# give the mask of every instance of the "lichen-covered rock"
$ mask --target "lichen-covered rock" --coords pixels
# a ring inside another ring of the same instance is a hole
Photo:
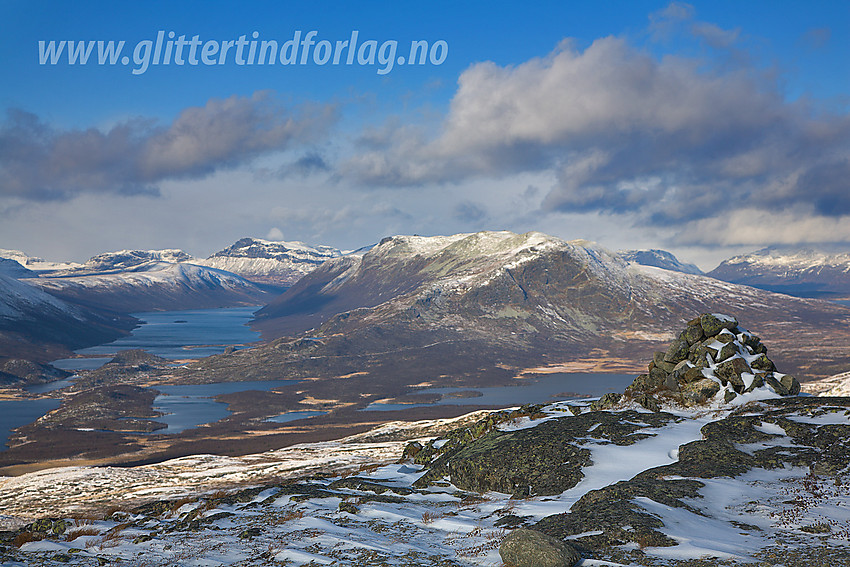
[[[634,401],[646,409],[655,412],[661,411],[661,407],[657,399],[652,396],[648,394],[644,393],[634,397]]]
[[[591,404],[591,411],[597,411],[611,409],[619,402],[622,397],[622,394],[610,392],[605,394],[598,400]]]
[[[789,393],[789,395],[795,396],[799,394],[801,389],[801,386],[799,382],[794,376],[788,374],[784,374],[779,380],[781,384]]]
[[[793,397],[763,401],[764,409],[754,415],[731,415],[704,425],[701,430],[703,438],[680,446],[676,462],[646,470],[627,480],[587,492],[566,512],[545,517],[532,527],[556,538],[570,538],[571,543],[593,553],[630,543],[640,547],[676,546],[677,542],[664,534],[664,520],[640,505],[639,499],[648,499],[668,507],[691,512],[697,516],[704,515],[698,503],[706,496],[699,491],[706,485],[698,479],[733,478],[755,469],[773,470],[794,467],[810,468],[812,474],[829,476],[845,469],[850,455],[850,425],[821,425],[800,422],[797,417],[822,415],[824,398]],[[850,398],[830,398],[828,404],[839,415],[850,415]],[[785,435],[765,432],[765,423],[777,426]],[[748,452],[742,449],[742,445],[763,445],[763,448]],[[713,559],[697,565],[716,565]],[[822,563],[799,563],[814,566]],[[775,443],[784,437],[785,443]]]
[[[777,368],[766,355],[767,349],[756,335],[738,327],[738,320],[728,315],[706,313],[688,322],[687,326],[669,346],[667,350],[655,352],[648,373],[639,375],[626,390],[637,404],[647,400],[646,395],[652,394],[653,399],[670,399],[689,406],[708,402],[723,390],[722,400],[727,403],[734,401],[739,395],[749,393],[762,388],[768,388],[781,396],[796,395],[800,392],[799,382],[792,376],[784,379],[782,374],[773,375]]]
[[[681,388],[681,396],[686,405],[696,405],[704,403],[716,395],[720,391],[721,387],[716,381],[709,378],[704,378],[687,384]]]
[[[752,373],[752,368],[747,364],[746,360],[740,357],[736,357],[720,363],[714,368],[714,373],[721,381],[724,385],[728,382],[732,383],[737,392],[743,392],[745,385],[742,376],[745,373]]]
[[[703,340],[705,336],[698,319],[690,322],[680,336],[687,341],[689,345],[692,345]]]
[[[720,343],[726,344],[731,343],[737,339],[736,335],[731,332],[727,329],[724,329],[713,338]]]
[[[765,377],[765,383],[773,389],[773,391],[781,396],[786,396],[790,395],[790,391],[777,379],[771,373]]]
[[[765,354],[760,354],[760,356],[752,361],[750,365],[754,369],[770,372],[777,370],[774,364]]]
[[[700,324],[704,333],[708,337],[714,337],[724,329],[734,330],[737,329],[738,323],[736,319],[727,315],[715,314],[706,314],[708,313],[700,315]]]
[[[651,413],[626,410],[619,412],[597,411],[585,412],[566,419],[555,419],[543,422],[532,428],[510,431],[492,431],[482,437],[442,455],[433,462],[427,473],[413,484],[418,488],[424,488],[448,476],[456,487],[464,490],[478,492],[496,491],[522,498],[533,495],[545,496],[559,494],[575,486],[583,477],[582,468],[591,464],[591,451],[583,446],[589,437],[618,445],[628,445],[651,436],[642,430],[647,427],[660,427],[677,418],[667,412]]]
[[[738,354],[739,354],[738,348],[734,342],[727,343],[721,348],[716,357],[716,362],[721,362],[729,359]]]
[[[502,542],[499,549],[500,556],[506,567],[572,567],[582,559],[577,551],[563,541],[534,530],[523,528],[519,528],[512,531]]]
[[[688,358],[690,345],[686,339],[680,337],[672,342],[665,354],[664,361],[670,363],[675,364]]]

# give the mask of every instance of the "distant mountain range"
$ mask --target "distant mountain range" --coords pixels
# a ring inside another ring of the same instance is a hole
[[[538,233],[487,232],[438,237],[397,236],[349,254],[331,247],[245,238],[203,260],[176,249],[101,253],[84,263],[50,262],[12,250],[0,250],[0,276],[17,282],[18,298],[32,287],[47,293],[26,312],[32,322],[43,307],[47,329],[59,330],[64,319],[71,329],[80,324],[55,316],[55,306],[47,298],[56,298],[82,315],[74,321],[103,321],[104,314],[244,305],[264,305],[253,324],[268,338],[317,335],[310,348],[329,353],[364,353],[425,348],[478,365],[478,354],[489,352],[514,360],[509,366],[541,361],[545,353],[568,358],[594,344],[605,351],[626,352],[625,338],[663,339],[657,333],[696,311],[760,312],[747,319],[776,321],[798,312],[822,321],[834,317],[827,308],[766,295],[746,287],[722,285],[716,279],[800,295],[838,295],[850,289],[850,255],[768,249],[728,260],[702,278],[699,269],[662,250],[627,250],[614,253],[584,241],[567,242]],[[0,309],[15,309],[11,295],[0,297]],[[99,330],[74,336],[100,337]]]
[[[277,242],[246,238],[206,259],[197,259],[179,249],[149,250],[125,250],[100,254],[83,263],[53,263],[13,250],[0,250],[0,273],[24,280],[57,297],[80,304],[126,313],[154,310],[171,310],[264,304],[327,259],[340,256],[343,252],[328,246],[311,247],[299,242]]]
[[[526,369],[591,358],[640,360],[649,356],[659,343],[669,341],[668,330],[702,312],[731,312],[756,325],[774,345],[792,345],[778,356],[784,367],[798,368],[813,339],[804,335],[815,328],[824,337],[834,330],[845,335],[850,311],[828,303],[799,299],[699,276],[626,262],[622,257],[587,241],[566,241],[539,233],[486,232],[439,237],[398,236],[385,239],[361,257],[340,257],[327,261],[257,313],[254,325],[270,344],[199,362],[189,368],[205,380],[242,378],[350,376],[332,387],[338,389],[397,389],[398,383],[491,383],[508,380]],[[800,332],[789,337],[785,322],[797,320]],[[330,390],[314,396],[335,394]]]
[[[722,280],[751,286],[776,292],[805,297],[841,298],[850,299],[850,253],[818,251],[811,249],[792,247],[770,247],[748,254],[736,256],[723,262],[706,275]]]

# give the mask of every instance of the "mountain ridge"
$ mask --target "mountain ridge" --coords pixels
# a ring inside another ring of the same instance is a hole
[[[785,246],[764,248],[751,253],[739,255],[724,261],[707,275],[722,280],[802,297],[850,298],[850,252],[823,251],[812,248]]]

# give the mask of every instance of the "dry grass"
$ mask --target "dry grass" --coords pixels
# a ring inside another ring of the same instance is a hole
[[[422,513],[421,519],[424,524],[429,524],[436,520],[444,517],[444,514],[433,512],[427,511]]]
[[[786,481],[781,492],[790,499],[783,501],[784,507],[770,514],[773,519],[777,520],[780,527],[787,529],[796,529],[811,533],[830,533],[832,538],[850,540],[850,521],[837,521],[820,516],[818,512],[819,508],[836,499],[843,501],[850,499],[850,484],[842,480],[840,476],[832,478],[818,476],[811,473],[799,479]],[[808,525],[802,525],[808,521]]]
[[[172,514],[177,513],[178,510],[185,505],[197,501],[197,499],[192,497],[184,497],[174,501],[170,505],[170,510]]]
[[[17,534],[13,540],[12,544],[16,547],[20,548],[24,544],[35,541],[39,541],[43,539],[44,535],[42,534],[26,531]]]
[[[487,501],[488,499],[480,495],[472,493],[468,493],[463,496],[455,505],[459,508],[473,508],[479,504]]]
[[[92,527],[78,527],[73,529],[72,529],[66,534],[65,539],[67,542],[73,541],[79,537],[84,536],[95,536],[100,535],[101,531],[96,528]]]
[[[124,522],[112,527],[97,540],[91,540],[86,543],[86,548],[97,547],[112,547],[117,546],[124,537],[123,530],[130,526],[130,522]]]
[[[130,513],[128,509],[122,506],[118,505],[112,505],[106,509],[103,515],[103,519],[112,519],[116,514],[120,517],[127,517]]]

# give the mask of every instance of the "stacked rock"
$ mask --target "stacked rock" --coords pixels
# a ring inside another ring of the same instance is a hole
[[[739,327],[736,319],[727,315],[706,313],[688,322],[687,326],[671,344],[666,352],[656,352],[648,367],[648,373],[639,375],[627,389],[627,393],[643,405],[655,411],[658,402],[651,397],[657,393],[689,406],[702,404],[722,393],[723,400],[728,402],[743,394],[765,387],[782,396],[800,394],[800,384],[793,376],[776,372],[775,364],[767,357],[767,350],[758,337]]]

